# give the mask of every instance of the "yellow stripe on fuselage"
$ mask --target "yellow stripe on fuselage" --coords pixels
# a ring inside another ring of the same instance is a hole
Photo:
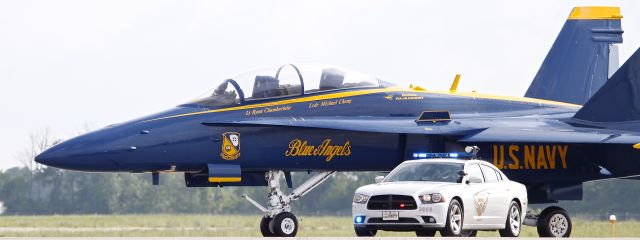
[[[519,102],[534,103],[549,105],[554,105],[575,108],[579,108],[583,106],[581,105],[574,104],[541,99],[521,97],[516,97],[506,96],[487,94],[481,94],[473,92],[460,93],[456,92],[457,93],[453,93],[446,91],[438,91],[428,90],[424,92],[430,93],[457,96],[474,98],[487,99],[498,100]]]
[[[529,103],[533,103],[578,108],[582,106],[578,105],[554,101],[530,98],[518,97],[513,97],[485,94],[479,94],[474,92],[468,93],[441,91],[406,89],[395,87],[389,87],[391,88],[370,89],[349,91],[309,96],[263,103],[245,105],[204,111],[181,114],[153,119],[143,121],[146,122],[181,117],[213,113],[250,109],[275,106],[289,104],[308,102],[332,99],[366,95],[380,93],[403,92],[426,93],[456,96],[473,98],[486,99],[509,101]]]
[[[225,182],[241,182],[241,177],[209,177],[208,180],[210,182],[216,182],[220,183]]]

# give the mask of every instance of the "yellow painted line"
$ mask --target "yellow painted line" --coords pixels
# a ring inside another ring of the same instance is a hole
[[[633,148],[638,149],[640,149],[640,143],[633,145]]]
[[[487,99],[499,100],[521,102],[534,103],[552,105],[556,105],[575,108],[579,108],[583,106],[574,104],[562,102],[540,99],[521,97],[514,97],[497,95],[487,94],[483,94],[472,92],[467,92],[463,93],[456,92],[454,93],[446,91],[439,91],[429,90],[425,92],[439,94],[457,96],[476,98]]]
[[[326,94],[304,97],[290,99],[270,102],[255,104],[250,104],[241,106],[225,108],[204,111],[181,114],[158,118],[142,121],[147,122],[165,119],[213,113],[251,109],[298,103],[299,103],[349,97],[379,93],[400,92],[429,93],[474,98],[500,100],[531,103],[553,105],[577,108],[582,107],[579,105],[554,101],[530,98],[501,96],[499,95],[481,94],[473,92],[469,93],[452,92],[444,91],[423,90],[422,88],[416,87],[412,89],[405,89],[397,87],[391,87],[389,88],[371,89],[350,91]]]
[[[596,20],[600,19],[605,20],[618,20],[623,18],[620,11],[620,7],[614,7],[598,6],[596,7],[574,7],[568,18],[568,19],[573,20]]]
[[[217,183],[226,182],[241,182],[241,177],[209,177],[208,180],[210,182],[219,182]]]

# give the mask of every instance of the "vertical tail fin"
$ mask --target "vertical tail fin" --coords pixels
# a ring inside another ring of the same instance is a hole
[[[623,65],[585,105],[575,114],[574,119],[593,123],[607,123],[606,126],[611,126],[611,123],[618,123],[636,121],[635,123],[626,126],[627,130],[631,125],[635,129],[640,118],[640,49],[638,49]]]
[[[583,105],[606,81],[610,71],[614,73],[615,69],[610,69],[610,57],[610,48],[613,44],[622,42],[621,16],[619,7],[576,7],[572,11],[530,86],[526,92],[525,97],[542,99]],[[617,54],[614,48],[613,55]]]

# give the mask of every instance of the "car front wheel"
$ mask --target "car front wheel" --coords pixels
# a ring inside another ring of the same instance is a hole
[[[442,236],[458,236],[462,233],[463,221],[463,209],[461,205],[458,200],[452,199],[448,209],[448,213],[447,215],[445,228],[441,232]]]

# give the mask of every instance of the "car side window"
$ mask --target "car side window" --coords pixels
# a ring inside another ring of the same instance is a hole
[[[468,177],[475,176],[479,178],[480,179],[484,179],[483,175],[480,168],[478,164],[470,164],[467,169]]]
[[[503,179],[501,174],[496,170],[494,170],[497,177],[498,181],[502,181]]]
[[[483,173],[485,177],[485,182],[489,183],[498,182],[498,178],[496,174],[495,170],[490,167],[485,165],[481,165],[481,168]]]

